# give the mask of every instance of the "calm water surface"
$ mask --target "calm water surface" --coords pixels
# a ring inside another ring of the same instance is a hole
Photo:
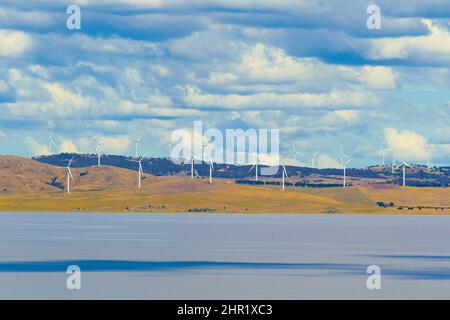
[[[0,298],[85,299],[316,299],[442,298],[450,299],[450,217],[442,216],[324,215],[234,215],[63,213],[0,213]],[[81,269],[82,290],[67,290],[65,269],[70,265],[78,265]],[[382,290],[368,290],[366,286],[367,275],[366,270],[369,265],[378,265],[381,269]]]

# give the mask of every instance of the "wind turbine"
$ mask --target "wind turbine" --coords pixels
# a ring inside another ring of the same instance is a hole
[[[293,148],[294,161],[296,161],[296,155],[304,156],[303,155],[303,154],[297,151],[296,150],[295,145],[292,146]]]
[[[390,149],[385,147],[385,146],[384,142],[381,146],[381,149],[378,151],[381,152],[382,158],[382,166],[384,167],[386,163],[385,162],[386,151],[389,151]]]
[[[50,155],[54,154],[52,152],[52,146],[55,146],[56,148],[56,145],[53,139],[53,135],[54,135],[52,132],[49,138],[49,153]]]
[[[100,139],[96,136],[95,135],[94,140],[96,140],[97,144],[94,152],[95,153],[97,154],[98,166],[101,166],[101,154],[100,156],[101,144]]]
[[[202,150],[201,161],[204,162],[204,152],[205,148],[209,146],[211,142],[209,139],[204,138],[202,141]]]
[[[434,146],[430,145],[429,144],[426,148],[428,153],[427,154],[427,171],[429,174],[431,170],[430,163],[430,153],[435,150]]]
[[[75,156],[75,154],[69,161],[67,167],[66,166],[67,174],[67,193],[70,194],[70,182],[71,178],[73,181],[73,176],[71,170],[70,171],[70,166]]]
[[[340,151],[341,155],[340,156],[340,161],[343,171],[343,187],[346,187],[346,165],[353,160],[353,159],[343,153],[342,148],[341,146]]]
[[[142,161],[146,156],[148,154],[144,154],[139,160],[127,160],[129,161],[138,163],[138,188],[141,188],[141,177],[143,174]]]
[[[284,192],[285,188],[285,178],[288,177],[288,176],[284,163],[282,163],[282,169],[283,167],[282,174],[282,189]]]
[[[256,159],[255,163],[252,166],[249,171],[249,174],[253,169],[254,167],[255,169],[255,181],[258,181],[258,155],[259,155],[257,151]]]
[[[209,173],[209,182],[211,185],[212,181],[212,173],[214,169],[212,158],[210,157]]]
[[[311,167],[314,168],[315,168],[315,161],[316,155],[317,157],[320,152],[321,151],[319,151],[315,152],[311,155]]]
[[[142,137],[142,135],[140,135],[135,141],[135,158],[138,158],[138,153],[139,143]]]
[[[392,156],[392,160],[391,173],[394,174],[395,172],[395,155],[393,152]]]
[[[406,179],[406,167],[412,168],[413,167],[408,164],[408,162],[407,164],[404,160],[401,165],[400,163],[400,167],[403,167],[403,186],[407,185],[406,184],[405,177]]]
[[[191,155],[191,158],[186,160],[184,163],[185,164],[186,164],[190,163],[191,165],[191,179],[195,178],[194,177],[194,163],[195,159],[200,160],[202,160],[193,155]]]

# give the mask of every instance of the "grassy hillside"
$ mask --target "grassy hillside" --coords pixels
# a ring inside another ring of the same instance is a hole
[[[0,194],[51,193],[59,193],[65,190],[67,181],[67,172],[65,168],[58,167],[51,165],[38,162],[30,159],[13,156],[0,156]],[[82,191],[103,190],[128,188],[137,184],[137,172],[130,170],[109,166],[93,166],[85,168],[71,168],[72,173],[74,178],[71,182],[71,190],[76,191]],[[152,179],[151,175],[145,174],[144,179]]]

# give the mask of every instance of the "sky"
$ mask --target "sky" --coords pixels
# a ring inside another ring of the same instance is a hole
[[[167,156],[171,131],[184,128],[192,130],[194,121],[202,121],[205,128],[230,129],[280,129],[280,153],[287,163],[310,164],[310,154],[320,151],[317,163],[320,167],[337,167],[340,148],[354,160],[349,166],[360,167],[382,163],[382,148],[386,148],[386,162],[393,156],[398,160],[424,164],[428,157],[433,165],[450,165],[450,7],[447,0],[414,1],[280,0],[166,0],[140,0],[0,1],[0,154],[31,156],[49,153],[48,138],[53,132],[57,152],[91,152],[95,146],[94,136],[101,137],[103,153],[134,155],[134,139],[142,134],[141,150],[152,156]],[[69,30],[66,25],[67,17],[66,8],[72,4],[79,5],[81,12],[81,29]],[[381,13],[381,29],[368,29],[367,6],[377,4]],[[305,155],[292,160],[292,145]]]

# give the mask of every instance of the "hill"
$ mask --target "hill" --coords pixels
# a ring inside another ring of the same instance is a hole
[[[0,194],[46,193],[57,193],[66,190],[67,176],[66,169],[52,165],[39,162],[30,159],[13,156],[0,156]],[[135,171],[109,166],[91,166],[84,168],[72,168],[71,170],[74,178],[71,182],[71,191],[77,191],[104,190],[129,188],[137,185],[137,172]],[[151,175],[145,174],[144,179],[151,179]]]

